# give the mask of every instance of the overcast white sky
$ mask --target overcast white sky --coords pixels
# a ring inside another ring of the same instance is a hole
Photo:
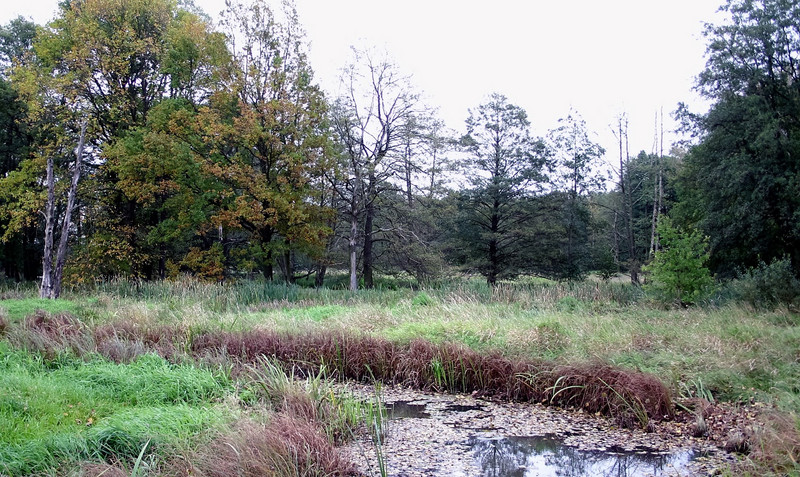
[[[413,75],[413,80],[450,127],[462,132],[469,108],[479,105],[490,92],[499,92],[527,110],[535,135],[543,135],[573,108],[582,115],[611,160],[617,156],[617,145],[610,128],[618,114],[626,111],[630,120],[631,151],[651,151],[654,140],[654,114],[663,107],[667,129],[674,127],[669,115],[680,100],[689,103],[698,113],[707,110],[706,104],[692,91],[694,77],[704,68],[703,22],[713,21],[723,0],[491,0],[296,0],[299,15],[311,41],[310,60],[321,85],[329,91],[337,88],[338,71],[349,59],[351,45],[372,45],[387,49],[402,70]],[[20,14],[42,24],[52,19],[58,0],[2,1],[0,24]],[[213,19],[224,6],[224,0],[195,0]]]

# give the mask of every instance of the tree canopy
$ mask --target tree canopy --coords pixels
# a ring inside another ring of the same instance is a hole
[[[800,9],[792,0],[728,0],[722,8],[727,19],[707,27],[707,65],[698,78],[698,89],[713,103],[707,114],[695,115],[680,107],[678,116],[694,135],[692,141],[665,149],[663,121],[652,152],[628,150],[628,116],[616,117],[618,160],[600,144],[578,111],[570,110],[551,131],[535,131],[524,108],[497,92],[469,110],[461,133],[448,129],[399,63],[375,48],[354,48],[351,62],[342,68],[340,92],[328,96],[316,82],[301,22],[291,0],[274,9],[269,1],[228,2],[218,26],[189,2],[166,0],[78,0],[61,2],[56,18],[41,27],[19,17],[0,27],[0,278],[42,281],[47,297],[58,293],[61,279],[72,285],[118,276],[155,281],[189,274],[203,280],[222,281],[247,277],[291,282],[311,276],[318,287],[325,282],[327,270],[338,270],[350,289],[377,286],[382,273],[410,276],[421,282],[449,274],[480,274],[490,285],[525,274],[576,281],[595,271],[605,278],[623,270],[635,285],[659,276],[682,247],[705,259],[707,239],[709,270],[724,279],[766,263],[791,263],[795,274],[800,268]]]
[[[745,1],[731,0],[722,8],[729,16],[724,24],[707,26],[706,35],[709,40],[707,66],[699,77],[699,89],[714,102],[708,114],[698,117],[696,124],[702,141],[686,155],[680,186],[681,220],[685,223],[695,225],[710,237],[712,269],[730,277],[738,268],[756,266],[762,260],[767,262],[785,255],[797,258],[800,247],[800,161],[800,68],[800,9],[795,2],[784,0]]]

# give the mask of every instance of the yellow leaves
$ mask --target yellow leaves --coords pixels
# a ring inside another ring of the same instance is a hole
[[[222,247],[219,243],[214,243],[211,248],[207,250],[203,250],[197,247],[192,247],[180,263],[184,267],[203,280],[212,281],[222,281],[224,278],[224,261],[225,259]]]

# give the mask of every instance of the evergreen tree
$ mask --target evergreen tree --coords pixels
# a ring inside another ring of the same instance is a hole
[[[501,278],[515,275],[527,266],[522,257],[524,250],[535,245],[535,240],[529,233],[536,212],[530,199],[546,180],[545,169],[547,162],[546,146],[542,140],[531,136],[526,112],[520,107],[509,103],[506,97],[495,93],[470,113],[466,123],[468,132],[462,139],[462,144],[469,157],[461,166],[471,188],[462,196],[460,228],[462,241],[467,248],[464,252],[465,266],[481,273],[492,286]]]

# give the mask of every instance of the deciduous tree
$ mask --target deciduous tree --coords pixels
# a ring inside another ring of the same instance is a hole
[[[347,206],[342,211],[350,222],[349,237],[350,287],[353,291],[358,287],[357,266],[359,237],[362,241],[362,276],[366,287],[373,286],[374,246],[379,239],[375,223],[380,199],[386,192],[398,188],[391,180],[396,177],[409,130],[408,126],[420,106],[419,96],[412,88],[409,77],[400,73],[396,65],[374,51],[354,51],[354,61],[344,70],[342,78],[343,93],[337,100],[333,110],[333,123],[338,141],[341,145],[341,176],[330,183],[335,184],[337,193]]]
[[[800,116],[798,109],[800,98],[800,7],[791,0],[730,0],[721,8],[727,18],[721,23],[707,26],[707,65],[699,78],[699,89],[713,104],[708,114],[695,118],[701,143],[688,152],[682,177],[680,215],[676,216],[683,224],[695,225],[710,237],[711,267],[720,274],[731,276],[738,268],[755,266],[760,262],[790,256],[796,271],[800,269],[800,160]]]

